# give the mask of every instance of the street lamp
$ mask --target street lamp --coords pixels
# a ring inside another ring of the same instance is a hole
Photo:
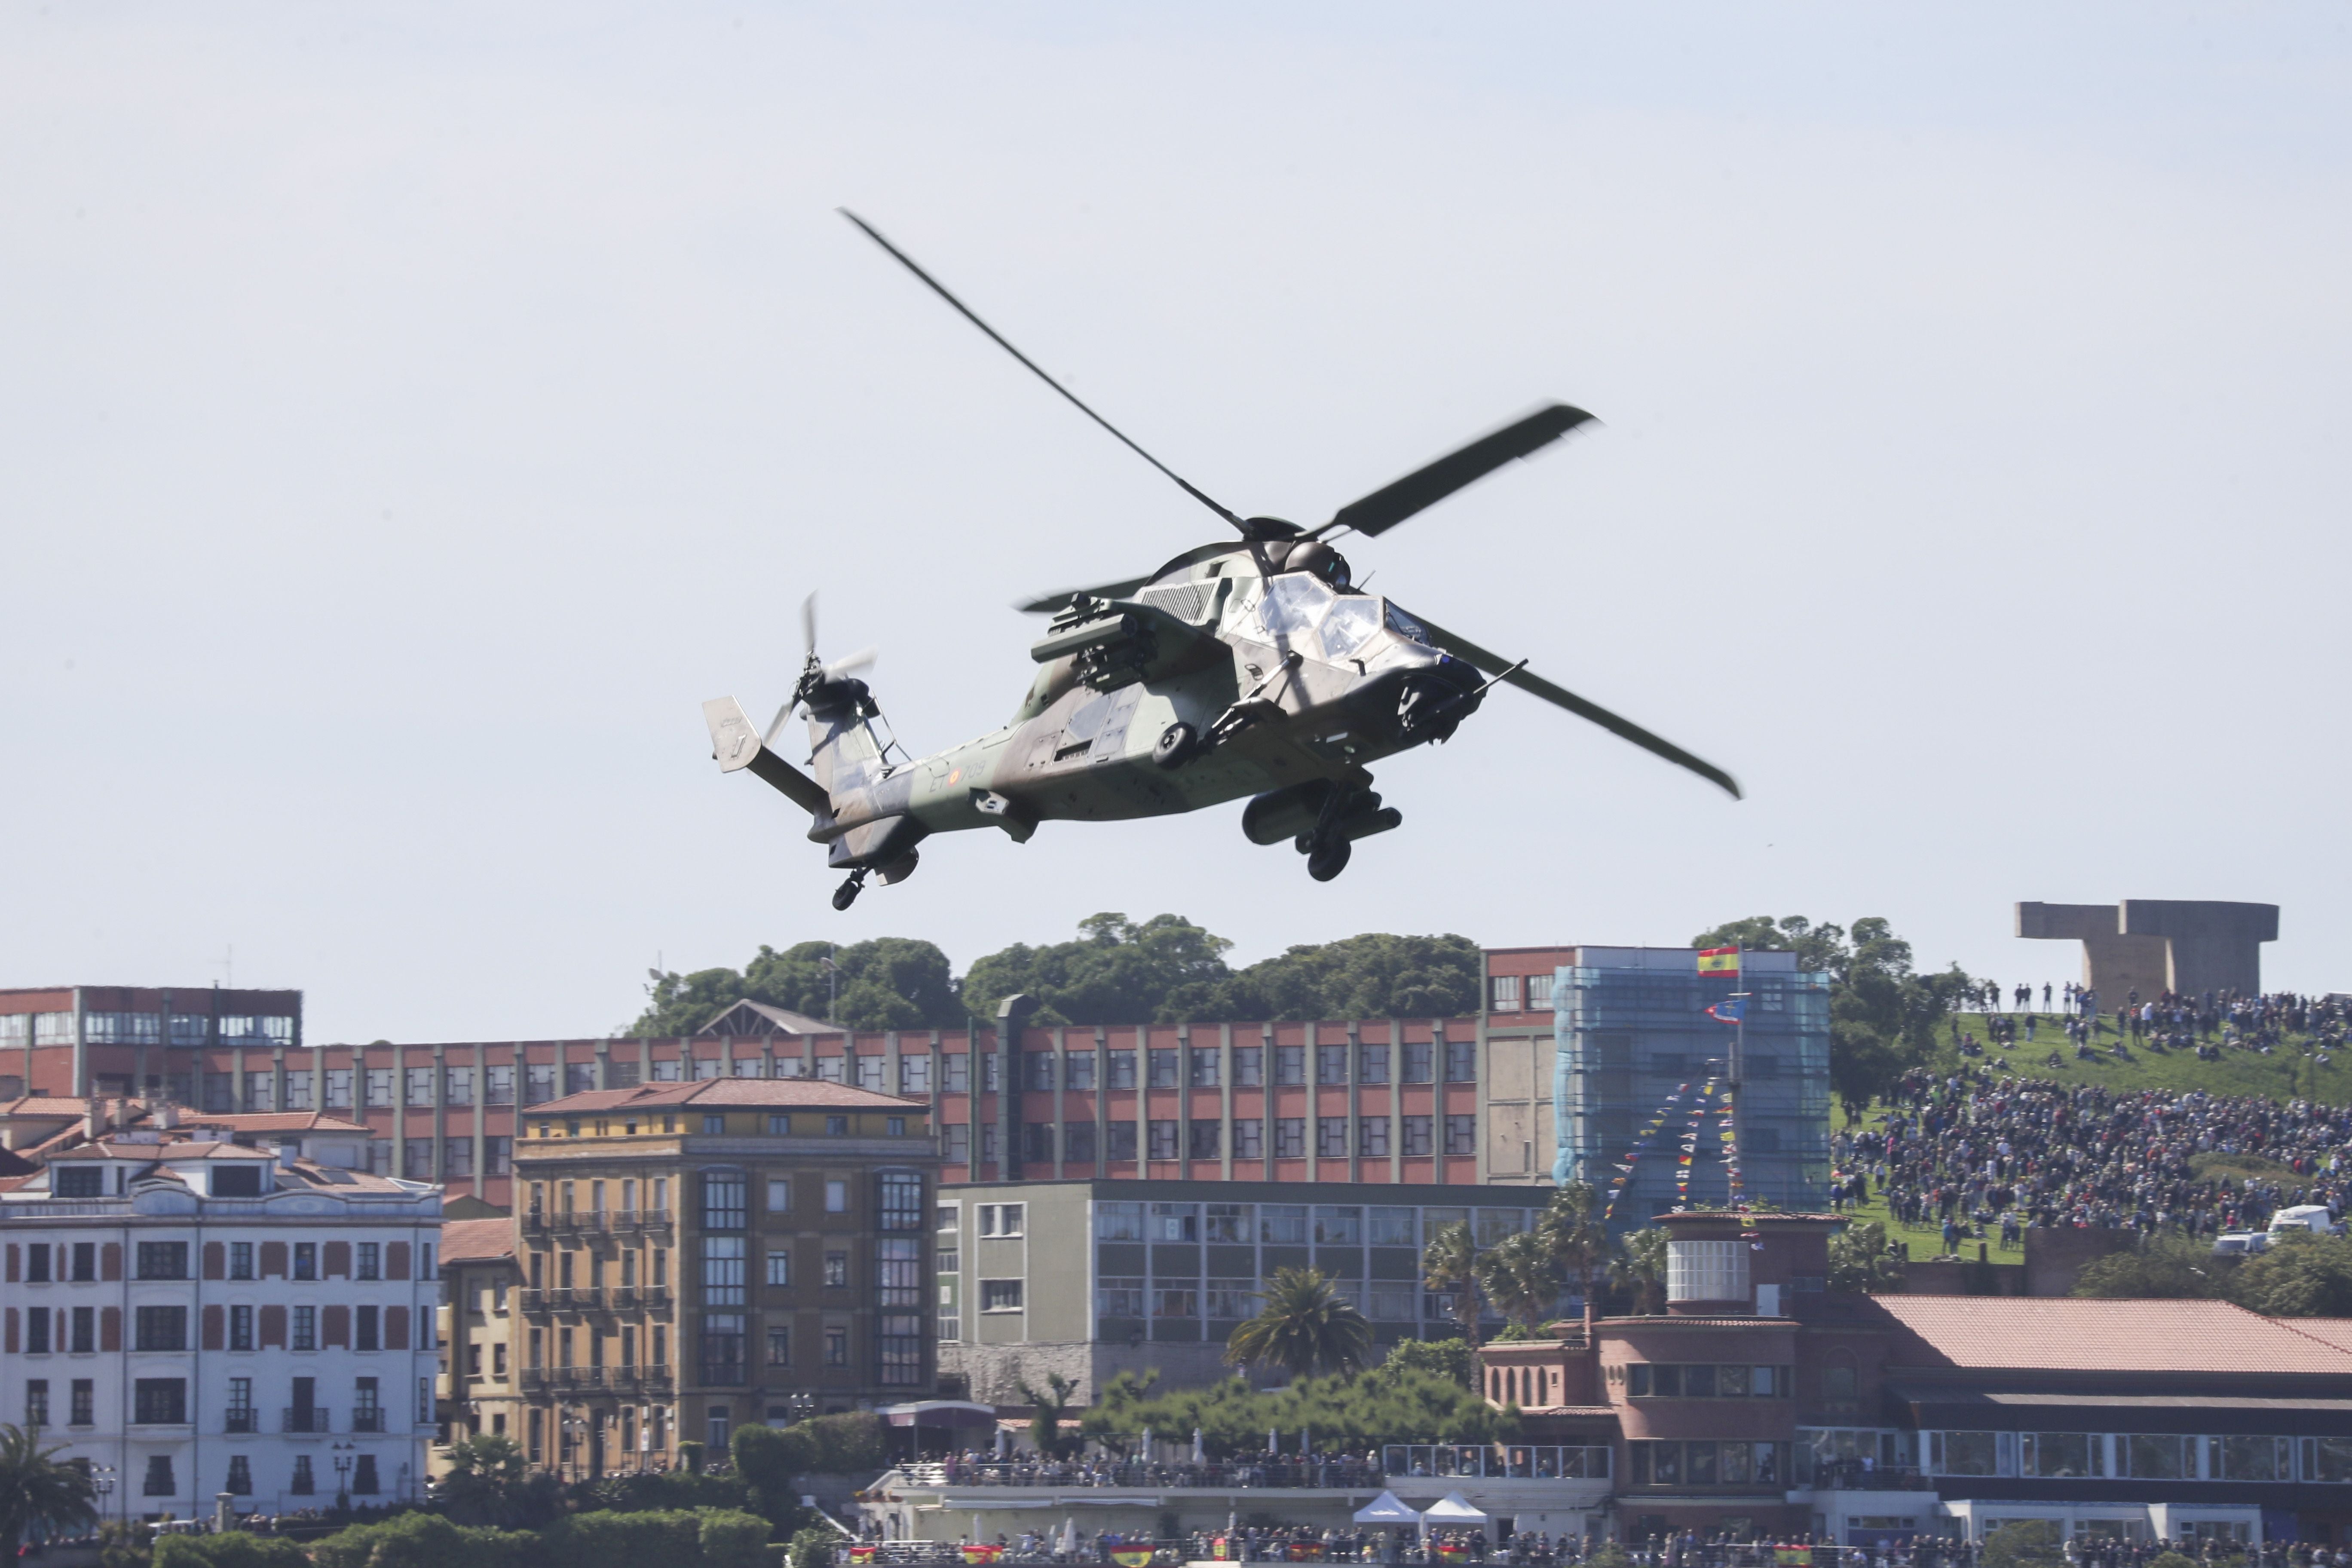
[[[99,1511],[102,1519],[106,1515],[109,1506],[108,1500],[115,1488],[116,1468],[110,1466],[97,1466],[92,1472],[93,1488],[100,1500]]]
[[[336,1505],[339,1510],[348,1510],[350,1504],[348,1479],[354,1464],[356,1445],[352,1443],[339,1443],[331,1446],[338,1483]]]

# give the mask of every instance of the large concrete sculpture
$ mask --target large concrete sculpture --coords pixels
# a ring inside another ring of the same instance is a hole
[[[2136,990],[2144,1002],[2167,990],[2198,996],[2209,991],[2260,992],[2260,944],[2278,938],[2278,905],[2238,902],[2133,900],[2109,906],[2019,902],[2016,907],[2016,934],[2021,938],[2081,941],[2084,949],[2084,984],[2097,992],[2099,1005],[2111,1010]]]

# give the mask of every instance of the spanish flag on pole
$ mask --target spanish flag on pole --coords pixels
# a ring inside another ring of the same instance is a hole
[[[1740,973],[1739,948],[1735,946],[1698,951],[1697,972],[1701,976],[1715,976],[1737,980]]]

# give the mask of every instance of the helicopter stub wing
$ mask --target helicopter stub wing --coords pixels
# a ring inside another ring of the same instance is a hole
[[[731,696],[705,701],[703,710],[712,742],[713,755],[725,773],[746,769],[814,815],[824,816],[832,811],[831,798],[823,786],[762,743],[760,731]]]
[[[1526,669],[1524,661],[1510,661],[1438,626],[1416,612],[1413,617],[1442,647],[1494,676],[1598,725],[1640,747],[1707,779],[1737,799],[1744,797],[1734,776],[1646,730]]]

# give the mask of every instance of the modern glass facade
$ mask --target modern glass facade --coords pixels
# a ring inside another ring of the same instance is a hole
[[[1829,976],[1797,971],[1792,953],[1747,952],[1739,980],[1699,975],[1694,949],[1584,948],[1556,973],[1555,1122],[1559,1139],[1555,1180],[1584,1180],[1605,1192],[1653,1118],[1666,1111],[1664,1128],[1643,1143],[1611,1225],[1617,1232],[1640,1226],[1676,1204],[1721,1205],[1730,1195],[1717,1112],[1738,1030],[1709,1016],[1706,1009],[1747,991],[1742,1083],[1737,1098],[1741,1172],[1748,1198],[1769,1206],[1816,1211],[1826,1200],[1829,1143]],[[1710,1078],[1718,1090],[1702,1121],[1685,1200],[1677,1198],[1677,1161],[1696,1097]]]

